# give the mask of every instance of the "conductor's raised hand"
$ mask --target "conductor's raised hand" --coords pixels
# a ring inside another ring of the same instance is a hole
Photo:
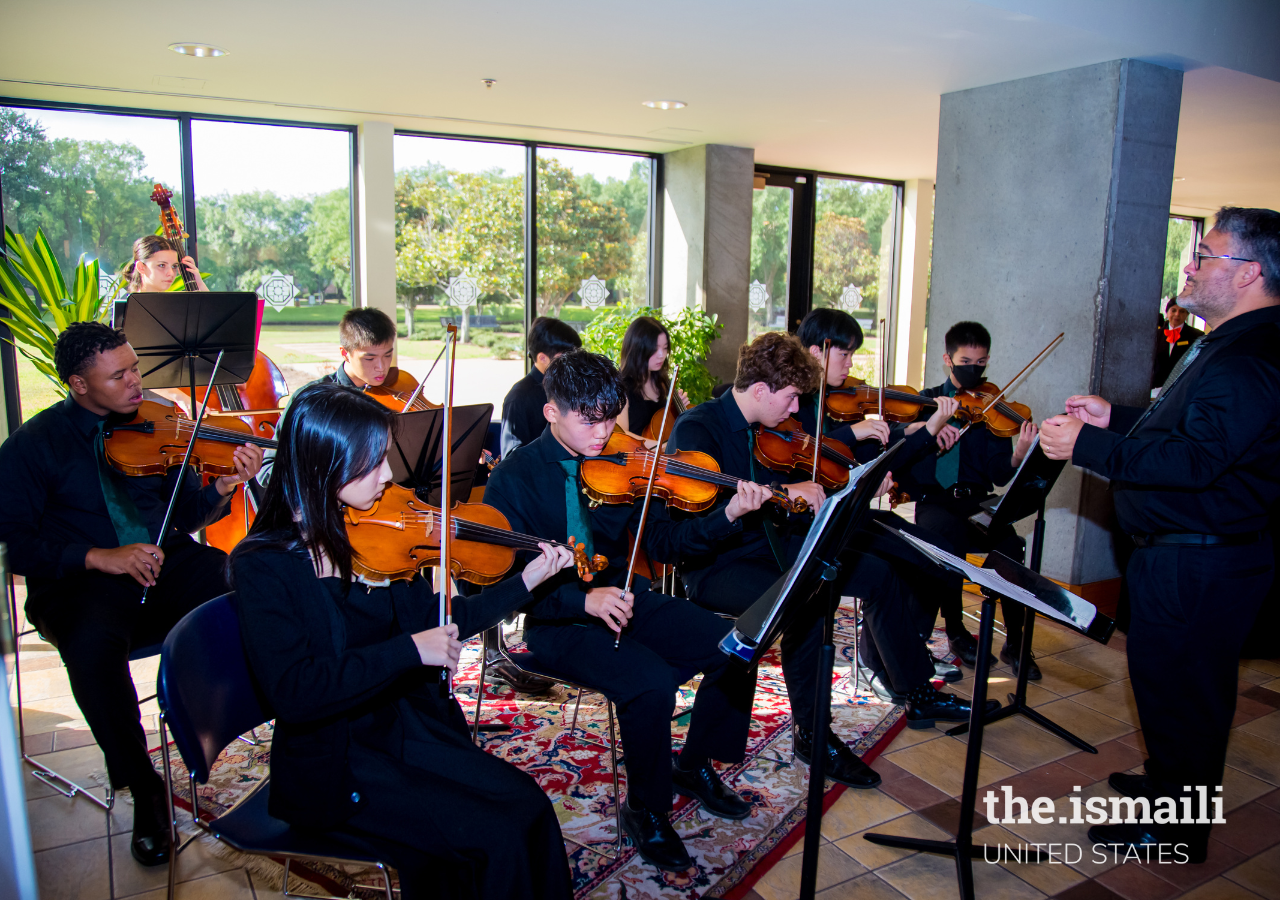
[[[158,546],[145,543],[134,543],[115,548],[92,548],[87,552],[84,563],[86,569],[99,571],[114,575],[130,575],[140,584],[146,587],[154,586],[164,561],[164,551]]]
[[[1070,415],[1062,414],[1046,419],[1042,424],[1040,430],[1040,445],[1047,458],[1054,460],[1070,460],[1079,434],[1085,423],[1079,419]]]
[[[585,609],[588,614],[600,618],[616,633],[620,633],[632,616],[634,597],[630,592],[623,592],[620,588],[610,586],[590,589],[586,595]]]
[[[1094,395],[1074,395],[1066,399],[1065,408],[1066,414],[1087,424],[1102,428],[1108,428],[1111,411],[1111,404],[1100,396]]]
[[[459,630],[456,622],[447,625],[412,634],[422,665],[443,667],[456,674],[461,647],[461,643],[458,639]]]
[[[726,515],[731,523],[750,512],[760,509],[772,497],[772,490],[767,486],[748,481],[739,481],[735,494],[725,508]]]
[[[523,570],[522,577],[527,589],[531,591],[555,573],[573,564],[574,560],[573,554],[567,547],[540,542],[538,545],[541,552],[528,563]]]

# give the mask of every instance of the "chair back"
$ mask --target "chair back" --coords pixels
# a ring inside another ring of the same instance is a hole
[[[194,609],[173,627],[163,644],[157,687],[158,701],[177,750],[191,775],[200,783],[207,783],[213,762],[224,748],[239,736],[271,718],[260,703],[244,653],[236,611],[230,593],[211,600]]]

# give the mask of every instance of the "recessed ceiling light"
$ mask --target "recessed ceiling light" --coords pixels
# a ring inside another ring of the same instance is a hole
[[[684,108],[688,105],[685,101],[675,100],[647,100],[642,102],[642,105],[650,108],[666,110]]]
[[[228,51],[212,45],[192,42],[179,42],[168,45],[168,49],[178,54],[196,57],[219,57],[227,55]]]

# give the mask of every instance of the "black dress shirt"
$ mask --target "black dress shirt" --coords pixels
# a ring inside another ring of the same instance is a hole
[[[1006,484],[1017,470],[1012,463],[1014,439],[995,437],[986,426],[974,425],[960,438],[958,451],[960,455],[957,485],[971,486],[985,494],[991,493],[994,487]],[[936,441],[930,440],[917,452],[906,457],[901,472],[895,472],[895,478],[902,489],[912,497],[919,499],[939,491],[940,487],[935,474],[938,457]],[[954,396],[955,389],[949,379],[940,386],[925,389],[921,393],[924,397]],[[921,427],[916,434],[927,434],[927,429]]]
[[[546,420],[542,410],[547,401],[543,383],[544,375],[536,367],[529,370],[528,374],[514,384],[504,399],[502,407],[502,424],[501,453],[503,457],[518,447],[533,442],[546,428]]]
[[[644,397],[642,389],[635,391],[627,391],[627,413],[631,433],[638,435],[642,433],[656,412],[660,411],[663,407],[663,400],[649,400]]]
[[[485,492],[485,502],[503,512],[515,531],[561,542],[568,539],[565,484],[566,476],[559,462],[573,457],[548,429],[530,443],[505,457],[492,473]],[[710,553],[720,540],[742,531],[742,521],[729,522],[721,503],[702,516],[672,521],[663,502],[655,499],[650,506],[644,532],[644,549],[652,561],[677,564],[684,556]],[[629,563],[628,534],[637,532],[643,501],[626,504],[603,504],[589,511],[595,553],[607,556],[609,568],[597,574],[586,588],[623,585]],[[543,621],[585,621],[585,590],[573,569],[565,569],[533,591],[537,602],[527,611],[532,619]]]
[[[115,548],[120,545],[104,499],[95,453],[96,432],[102,418],[68,398],[29,419],[0,446],[0,470],[6,474],[0,482],[0,542],[7,543],[12,570],[27,577],[31,596],[43,594],[55,580],[84,572],[85,557],[90,548]],[[191,540],[188,534],[222,518],[228,511],[228,498],[221,497],[214,483],[202,488],[198,477],[188,469],[165,543]],[[166,476],[127,477],[112,471],[112,477],[121,480],[151,535],[158,535],[179,470],[175,468]],[[112,414],[107,420],[123,423],[133,418]]]
[[[1266,530],[1280,498],[1280,307],[1273,306],[1237,316],[1205,336],[1198,356],[1173,384],[1167,385],[1155,408],[1132,436],[1126,436],[1144,412],[1140,408],[1113,406],[1108,430],[1085,424],[1076,442],[1071,462],[1112,480],[1119,523],[1130,534],[1194,533],[1235,534]]]

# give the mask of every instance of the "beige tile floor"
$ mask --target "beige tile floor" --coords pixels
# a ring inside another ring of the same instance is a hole
[[[1072,900],[1166,900],[1253,900],[1280,896],[1280,660],[1247,660],[1241,665],[1239,705],[1224,784],[1228,824],[1214,829],[1210,860],[1202,866],[1007,863],[975,866],[977,894],[983,900],[1027,900],[1049,896]],[[938,900],[956,896],[954,865],[946,859],[873,845],[862,838],[869,831],[946,840],[955,832],[965,741],[934,730],[901,732],[874,764],[885,780],[878,790],[844,792],[824,819],[818,895],[829,900]],[[1140,767],[1144,756],[1125,665],[1123,634],[1105,648],[1040,620],[1035,640],[1044,678],[1029,694],[1031,704],[1100,748],[1097,756],[1082,753],[1022,719],[1008,720],[991,727],[984,741],[981,783],[994,789],[1009,784],[1015,796],[1062,798],[1079,786],[1083,796],[1109,795],[1105,780],[1109,772]],[[122,801],[110,817],[82,798],[69,801],[32,777],[27,769],[25,787],[41,895],[48,900],[162,899],[166,870],[141,868],[128,853],[131,807]],[[33,636],[23,641],[23,700],[28,752],[101,795],[91,776],[103,772],[102,757],[72,699],[57,653]],[[233,867],[196,844],[180,858],[178,898],[186,900],[280,896],[249,871]],[[977,836],[992,845],[1052,841],[1085,844],[1084,825],[986,825]],[[756,883],[749,900],[788,900],[798,895],[801,845]],[[990,695],[1001,699],[1014,686],[1011,671],[1000,665],[990,677]],[[134,680],[145,694],[154,683],[156,659],[133,663]],[[155,701],[143,705],[144,727],[155,732]],[[971,678],[950,687],[968,696]]]

